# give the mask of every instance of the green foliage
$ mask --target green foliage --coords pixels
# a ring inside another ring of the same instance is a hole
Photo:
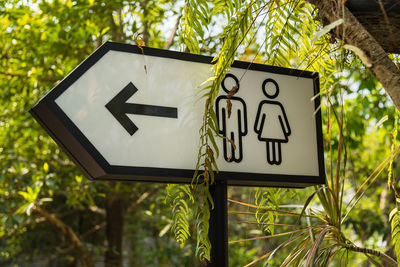
[[[257,221],[260,225],[263,231],[268,234],[274,235],[274,231],[275,227],[274,228],[275,221],[278,215],[278,211],[283,200],[288,197],[290,191],[286,189],[276,188],[268,188],[266,189],[262,188],[258,188],[255,194],[255,204],[258,206],[256,212],[256,217]],[[264,208],[268,207],[268,209]]]
[[[208,235],[210,214],[210,211],[213,207],[213,202],[207,187],[200,185],[183,185],[171,184],[167,186],[167,194],[166,202],[172,207],[173,219],[172,229],[175,235],[175,238],[182,248],[190,235],[190,230],[189,228],[190,222],[193,218],[195,224],[197,245],[196,246],[196,254],[200,261],[205,262],[206,260],[210,262],[210,256],[211,246]]]
[[[66,235],[35,211],[37,206],[53,215],[74,231],[95,259],[103,260],[106,247],[105,203],[109,191],[114,192],[124,199],[124,203],[143,203],[141,209],[122,210],[128,218],[138,216],[137,220],[130,221],[129,234],[133,235],[137,230],[140,221],[149,222],[153,218],[145,215],[145,207],[155,200],[154,194],[149,196],[149,200],[141,202],[140,196],[160,188],[154,185],[126,184],[117,183],[115,187],[106,182],[93,182],[85,178],[48,135],[34,120],[28,112],[31,107],[59,81],[63,78],[100,45],[105,41],[110,40],[133,43],[135,34],[148,39],[147,43],[155,47],[162,47],[168,42],[158,26],[165,22],[168,16],[176,14],[180,8],[172,5],[172,1],[94,1],[90,0],[74,1],[13,1],[2,1],[0,8],[0,141],[0,265],[33,265],[41,258],[40,266],[65,266],[80,263],[80,255]],[[146,240],[155,240],[167,220],[166,218],[157,223],[142,224],[143,233],[151,233]],[[176,265],[183,257],[176,256],[178,248],[172,243],[165,242],[167,249],[174,257],[164,256],[164,264]],[[125,258],[144,266],[157,261],[159,256],[146,254],[139,260],[127,254]],[[139,250],[146,246],[143,235],[137,234],[136,240],[123,240]],[[166,217],[167,210],[163,208],[160,216]],[[157,252],[162,249],[154,246]]]
[[[190,235],[189,226],[189,207],[187,202],[193,203],[193,198],[190,189],[190,185],[185,185],[169,184],[166,189],[167,191],[167,195],[166,202],[171,206],[173,215],[173,222],[172,229],[175,235],[175,239],[180,245],[182,248],[184,244]]]
[[[354,58],[339,45],[331,45],[326,34],[343,21],[338,21],[331,25],[320,27],[315,18],[316,13],[312,5],[304,1],[294,1],[271,1],[264,3],[253,1],[236,3],[232,6],[222,6],[217,10],[226,16],[227,22],[223,32],[218,37],[223,41],[218,52],[214,59],[214,76],[207,80],[202,90],[205,101],[205,112],[203,125],[200,130],[201,140],[196,173],[193,180],[197,183],[214,181],[214,151],[218,154],[213,136],[218,136],[216,122],[212,115],[213,104],[223,78],[241,48],[250,51],[251,60],[287,67],[303,68],[321,73],[321,96],[326,96],[328,108],[323,113],[327,118],[326,130],[328,134],[325,140],[330,160],[328,171],[328,186],[318,188],[308,199],[301,213],[286,213],[280,205],[281,197],[286,195],[284,191],[272,189],[257,191],[255,216],[262,229],[272,237],[275,237],[275,225],[280,216],[297,214],[299,218],[306,217],[307,227],[292,232],[291,237],[278,245],[276,249],[264,255],[260,259],[273,260],[278,251],[292,245],[293,249],[283,261],[282,265],[310,265],[314,264],[325,265],[334,260],[335,255],[341,255],[340,260],[348,261],[348,254],[340,252],[349,250],[365,253],[370,261],[375,262],[366,252],[357,248],[344,234],[342,227],[351,222],[348,215],[364,197],[397,152],[394,147],[388,156],[387,150],[382,149],[382,153],[386,154],[385,160],[379,165],[364,166],[363,173],[370,173],[370,168],[375,168],[361,184],[350,201],[344,201],[345,188],[347,184],[348,149],[355,149],[364,144],[364,135],[360,135],[360,131],[367,131],[371,124],[370,107],[385,99],[382,95],[371,94],[367,96],[358,96],[354,99],[343,101],[343,93],[353,91],[348,80],[356,77],[360,88],[371,90],[376,86],[376,82],[367,77],[366,71],[360,65],[360,60]],[[192,29],[187,40],[197,41],[196,36],[203,41],[205,34],[204,29],[188,21],[184,29]],[[252,44],[261,25],[265,26],[265,41],[260,45]],[[307,206],[316,195],[323,211],[314,212]],[[375,122],[377,128],[391,116],[376,110],[373,115],[384,117]],[[200,45],[188,44],[189,51],[196,52],[200,51]],[[380,128],[379,133],[383,138],[388,136]],[[365,160],[372,163],[371,158]],[[353,169],[351,174],[357,173]],[[343,115],[346,109],[346,117]]]
[[[372,138],[388,141],[390,130],[380,127],[386,120],[393,121],[393,108],[389,107],[385,110],[386,100],[375,80],[367,77],[371,74],[362,67],[360,60],[355,58],[338,44],[332,46],[325,35],[334,25],[319,27],[314,18],[316,13],[311,5],[303,1],[275,1],[267,13],[265,43],[265,62],[279,66],[303,68],[321,73],[321,95],[326,97],[325,110],[326,133],[325,141],[326,155],[330,159],[327,170],[328,181],[326,187],[318,187],[308,199],[301,212],[288,212],[274,202],[275,196],[266,190],[262,195],[258,190],[256,197],[255,215],[259,224],[269,235],[259,238],[279,238],[284,235],[290,235],[288,239],[282,240],[271,250],[249,264],[254,264],[261,260],[278,263],[282,266],[292,266],[309,265],[326,266],[333,262],[347,264],[353,255],[348,251],[363,253],[368,261],[377,264],[377,260],[370,255],[378,256],[387,263],[392,265],[395,261],[383,253],[358,247],[352,240],[354,233],[345,228],[351,220],[350,216],[364,216],[360,207],[370,203],[369,208],[373,206],[376,213],[376,207],[365,195],[377,196],[371,188],[377,189],[384,194],[379,188],[382,183],[379,179],[395,156],[399,147],[393,146],[391,152],[375,143]],[[283,224],[276,221],[284,217],[296,216],[307,223],[298,226],[298,230],[276,234],[276,226],[291,228],[294,224]],[[370,220],[367,228],[357,217],[358,229],[362,228],[361,232],[357,230],[363,240],[366,231],[370,231],[371,235],[376,232],[381,236],[383,231],[378,229],[385,225],[378,219],[376,223]],[[354,96],[354,84],[351,84],[354,80],[358,82],[357,87],[361,94]],[[322,209],[310,205],[314,195],[318,204]],[[274,262],[282,250],[286,251],[285,257]],[[368,146],[369,150],[360,151],[363,146]],[[353,153],[361,153],[356,155],[349,154],[348,149]],[[242,242],[248,241],[252,238],[240,240]],[[256,59],[261,61],[263,55]],[[258,54],[261,49],[253,53]],[[376,162],[377,157],[382,160]],[[377,109],[378,104],[381,109]]]
[[[304,205],[283,205],[293,203],[284,189],[257,189],[256,205],[246,204],[246,210],[234,215],[246,216],[245,227],[232,223],[230,230],[235,238],[244,232],[259,236],[244,239],[230,247],[231,261],[239,266],[265,261],[272,265],[301,265],[336,266],[344,264],[362,265],[368,261],[379,266],[381,259],[394,264],[386,257],[354,245],[359,244],[383,251],[380,244],[389,244],[391,235],[397,256],[399,249],[398,240],[399,215],[390,195],[390,189],[397,196],[398,185],[396,161],[398,116],[392,104],[376,80],[360,61],[338,43],[333,44],[328,32],[332,25],[324,27],[318,22],[317,13],[308,2],[300,0],[249,1],[189,0],[182,2],[149,0],[145,1],[21,1],[13,0],[0,5],[0,106],[0,263],[26,263],[38,256],[48,258],[47,266],[78,264],[78,256],[62,233],[44,221],[34,210],[39,207],[55,215],[77,233],[94,257],[103,258],[105,240],[103,207],[109,192],[118,193],[133,206],[127,207],[126,240],[136,257],[140,252],[141,260],[125,255],[132,266],[147,266],[192,265],[190,250],[195,247],[197,256],[203,262],[210,259],[209,227],[208,222],[213,203],[208,188],[214,182],[218,169],[215,159],[219,156],[216,138],[227,138],[218,135],[218,126],[213,107],[222,80],[234,60],[240,58],[249,61],[320,72],[325,154],[327,161],[327,187],[317,187],[315,192],[297,191]],[[111,40],[132,43],[143,40],[152,47],[165,47],[167,39],[160,26],[173,16],[180,17],[179,36],[181,50],[197,53],[214,53],[214,76],[204,83],[201,92],[205,106],[196,173],[191,185],[168,185],[165,195],[153,193],[160,189],[143,185],[94,183],[85,179],[57,146],[33,120],[27,112],[34,103],[104,41]],[[171,228],[182,250],[167,240],[166,230]],[[170,210],[160,205],[165,199],[169,204]],[[233,188],[231,194],[236,195],[241,189]],[[190,235],[196,236],[196,242],[191,244]],[[263,254],[256,257],[255,246]],[[268,235],[261,235],[260,226]],[[172,219],[167,215],[172,209]],[[392,235],[387,233],[391,225]]]
[[[181,20],[180,29],[180,42],[186,45],[186,46],[190,52],[198,54],[200,53],[199,39],[204,42],[204,28],[206,28],[210,21],[209,13],[210,12],[207,1],[195,0],[186,0]]]
[[[196,192],[197,196],[196,201],[196,207],[194,211],[195,217],[195,223],[197,231],[197,241],[196,254],[204,264],[206,259],[209,263],[211,258],[211,245],[208,234],[209,230],[210,209],[213,209],[213,201],[209,192],[209,188],[201,185],[195,187]]]
[[[390,212],[389,217],[389,221],[391,226],[391,230],[392,242],[394,246],[395,256],[396,254],[397,259],[400,259],[400,237],[399,233],[400,229],[400,213],[398,209],[399,204],[400,200],[398,196],[398,181],[393,176],[393,163],[394,159],[391,159],[389,164],[388,173],[388,186],[394,190],[396,197],[396,207]],[[391,148],[391,152],[394,153],[396,149],[398,149],[397,145],[398,123],[398,117],[399,113],[397,110],[394,122],[394,129],[392,135],[393,140]]]
[[[246,6],[242,8],[239,1],[236,1],[236,7],[229,2],[218,1],[209,4],[214,7],[211,15],[226,15],[228,20],[233,18],[233,21],[226,26],[220,38],[223,42],[220,50],[213,60],[214,77],[205,82],[203,98],[205,98],[205,111],[203,117],[203,124],[200,130],[200,145],[196,167],[196,171],[193,178],[194,187],[199,201],[195,201],[196,205],[195,210],[197,237],[198,242],[196,251],[201,261],[206,260],[210,261],[210,245],[208,237],[208,229],[209,209],[213,206],[212,199],[209,192],[209,186],[214,183],[214,172],[219,172],[215,159],[219,154],[214,135],[218,135],[218,124],[216,116],[214,112],[214,102],[219,90],[221,81],[224,77],[227,70],[234,61],[238,47],[254,27],[254,22],[258,16],[252,18],[252,13],[256,11],[259,13],[264,9],[256,10],[259,8],[257,0],[249,3],[241,3]],[[206,1],[186,1],[181,28],[181,38],[191,53],[199,53],[200,47],[197,37],[204,39],[204,28],[211,19],[208,14],[209,5]],[[236,12],[235,17],[231,16]]]
[[[391,224],[391,231],[392,239],[393,245],[394,243],[396,257],[399,258],[400,256],[400,234],[399,236],[400,230],[400,213],[398,209],[396,208],[394,208],[391,212],[389,216],[389,221]],[[397,198],[397,202],[399,201]]]
[[[395,120],[394,118],[395,123],[394,128],[392,135],[393,139],[393,142],[391,146],[391,150],[392,152],[395,150],[397,141],[398,127],[398,117],[399,113],[400,112],[396,111]],[[396,184],[392,182],[393,170],[393,160],[391,160],[389,165],[388,172],[388,186],[391,187],[395,187],[396,185]]]

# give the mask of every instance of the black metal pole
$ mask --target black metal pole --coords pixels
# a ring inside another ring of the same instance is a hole
[[[211,261],[206,267],[228,267],[228,229],[227,198],[227,186],[226,181],[216,181],[210,188],[210,192],[214,202],[214,209],[211,211],[209,223],[209,236],[212,248],[211,249]]]

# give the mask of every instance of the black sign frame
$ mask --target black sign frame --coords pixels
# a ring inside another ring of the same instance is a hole
[[[78,66],[35,105],[30,111],[32,115],[89,179],[98,180],[117,180],[174,183],[191,183],[194,170],[182,169],[143,167],[120,166],[110,165],[107,161],[94,146],[60,108],[54,101],[100,59],[110,50],[154,56],[194,62],[211,64],[212,57],[191,54],[145,47],[139,48],[133,45],[110,42],[106,42]],[[235,61],[231,67],[261,71],[298,77],[309,78],[313,80],[315,98],[314,103],[317,111],[315,115],[316,127],[316,138],[318,153],[319,176],[269,174],[262,174],[235,172],[219,172],[216,176],[216,180],[225,182],[229,185],[285,187],[304,187],[319,184],[325,184],[325,175],[322,128],[319,92],[319,77],[318,73],[239,61]]]

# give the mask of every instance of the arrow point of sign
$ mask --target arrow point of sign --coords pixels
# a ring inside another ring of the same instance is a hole
[[[138,128],[129,118],[126,114],[127,114],[125,109],[126,103],[127,100],[134,94],[139,90],[134,86],[135,85],[131,82],[126,86],[112,99],[106,105],[106,107],[110,112],[118,121],[125,129],[131,136],[138,130]]]

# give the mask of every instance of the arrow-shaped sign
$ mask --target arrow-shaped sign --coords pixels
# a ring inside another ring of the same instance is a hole
[[[126,103],[127,100],[138,91],[138,90],[131,81],[127,86],[122,89],[111,101],[106,104],[106,107],[111,113],[120,123],[131,136],[139,129],[129,118],[126,114],[144,115],[151,116],[171,118],[178,118],[178,113],[177,108],[149,105],[140,104]]]
[[[91,55],[32,108],[30,112],[88,177],[95,179],[108,179],[184,183],[191,183],[198,156],[199,140],[203,137],[199,131],[203,124],[205,99],[199,98],[203,82],[213,75],[210,63],[213,58],[164,50],[107,42]],[[247,62],[235,61],[231,67],[229,73],[222,81],[214,105],[219,129],[228,138],[214,138],[221,153],[217,161],[219,172],[214,178],[232,185],[280,186],[299,187],[323,183],[325,179],[324,160],[318,74],[300,70],[281,68]],[[232,86],[237,86],[236,94],[227,101]],[[147,73],[142,64],[146,64]]]

